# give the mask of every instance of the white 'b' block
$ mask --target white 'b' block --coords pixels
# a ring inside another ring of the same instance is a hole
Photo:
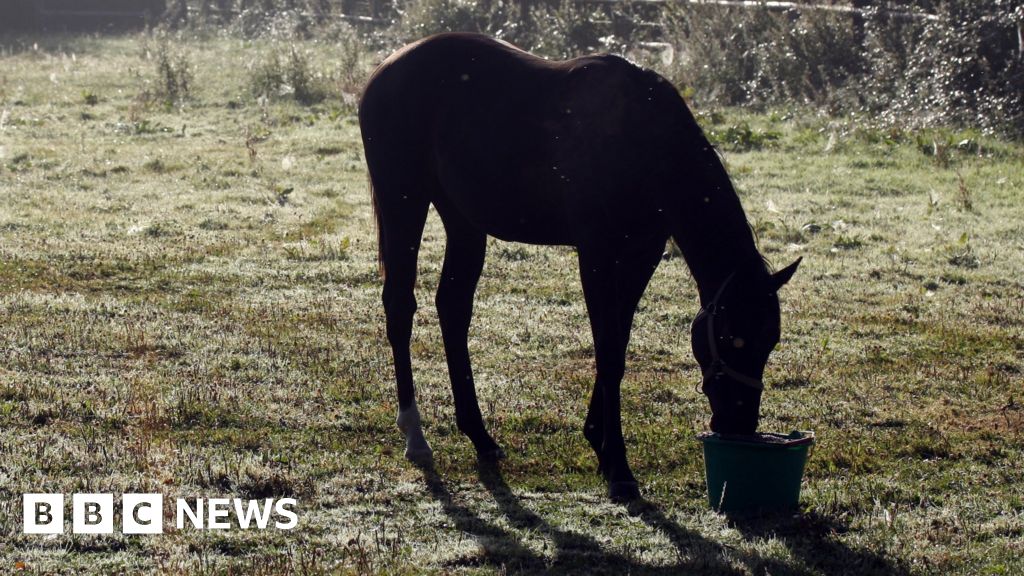
[[[23,497],[23,533],[28,534],[62,534],[64,530],[64,494],[25,493]]]
[[[113,534],[113,526],[114,507],[112,494],[74,494],[72,498],[72,510],[73,532],[79,534]]]

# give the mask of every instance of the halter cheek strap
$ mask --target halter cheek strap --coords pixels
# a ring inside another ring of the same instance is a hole
[[[712,362],[707,369],[702,372],[705,377],[712,376],[716,379],[723,375],[743,384],[761,391],[764,387],[762,380],[739,372],[728,366],[720,356],[714,330],[715,320],[718,310],[718,301],[735,275],[734,271],[725,280],[708,306],[701,309],[697,316],[707,315],[707,333]]]

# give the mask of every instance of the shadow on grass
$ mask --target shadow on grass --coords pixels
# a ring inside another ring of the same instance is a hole
[[[728,519],[730,526],[738,530],[748,539],[776,538],[786,546],[794,558],[799,560],[803,567],[796,567],[783,564],[767,567],[767,571],[773,575],[792,574],[818,574],[835,575],[856,574],[864,576],[877,575],[907,576],[912,572],[903,564],[872,551],[851,548],[839,541],[838,537],[849,530],[848,526],[831,518],[813,513],[798,514],[790,512],[758,516],[730,515]]]
[[[684,573],[736,575],[742,573],[728,564],[724,547],[674,523],[652,503],[639,504],[646,509],[641,516],[653,528],[663,532],[675,545],[679,557],[675,563],[668,565],[649,565],[604,549],[599,542],[584,534],[559,529],[534,512],[523,506],[504,480],[499,469],[493,465],[479,465],[478,477],[511,525],[523,530],[533,531],[552,539],[556,548],[553,556],[542,555],[524,545],[517,535],[482,518],[473,510],[454,502],[450,493],[432,465],[421,466],[429,493],[441,506],[456,528],[471,535],[483,549],[483,555],[450,563],[445,567],[485,565],[501,566],[507,574],[627,574],[670,575]]]
[[[507,574],[637,574],[658,575],[681,574],[738,574],[745,573],[781,575],[840,574],[871,574],[900,575],[909,574],[909,570],[874,552],[851,549],[838,540],[837,535],[849,530],[845,525],[816,514],[779,514],[755,517],[729,516],[729,523],[748,539],[778,539],[789,549],[796,562],[790,563],[740,551],[706,538],[672,520],[657,503],[641,499],[627,505],[627,512],[667,538],[675,549],[678,558],[668,566],[647,564],[603,548],[599,542],[585,534],[560,529],[523,505],[506,483],[498,467],[488,464],[478,465],[478,477],[510,524],[518,529],[539,533],[554,542],[555,550],[552,556],[541,554],[525,545],[517,535],[485,519],[469,507],[456,503],[434,466],[420,466],[428,490],[457,529],[472,536],[483,550],[482,555],[456,559],[445,564],[446,569],[486,565],[503,568]],[[736,569],[737,564],[743,564],[747,570]]]

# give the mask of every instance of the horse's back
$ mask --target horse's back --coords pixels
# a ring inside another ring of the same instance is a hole
[[[646,215],[657,210],[653,201],[636,188],[661,165],[670,164],[662,142],[673,129],[679,107],[689,117],[675,89],[657,75],[609,54],[548,62],[500,41],[474,34],[443,34],[409,45],[386,60],[371,77],[360,105],[360,120],[372,175],[375,156],[400,153],[405,171],[413,170],[432,190],[432,201],[448,202],[480,229],[499,238],[543,244],[579,244],[579,228],[573,218],[594,219],[640,203]]]

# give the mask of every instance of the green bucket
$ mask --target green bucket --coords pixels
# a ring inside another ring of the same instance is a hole
[[[798,504],[802,477],[809,450],[814,441],[814,433],[794,431],[787,435],[767,433],[760,433],[749,436],[731,436],[708,432],[699,434],[698,438],[703,444],[709,503],[712,509],[723,512],[795,508]]]

